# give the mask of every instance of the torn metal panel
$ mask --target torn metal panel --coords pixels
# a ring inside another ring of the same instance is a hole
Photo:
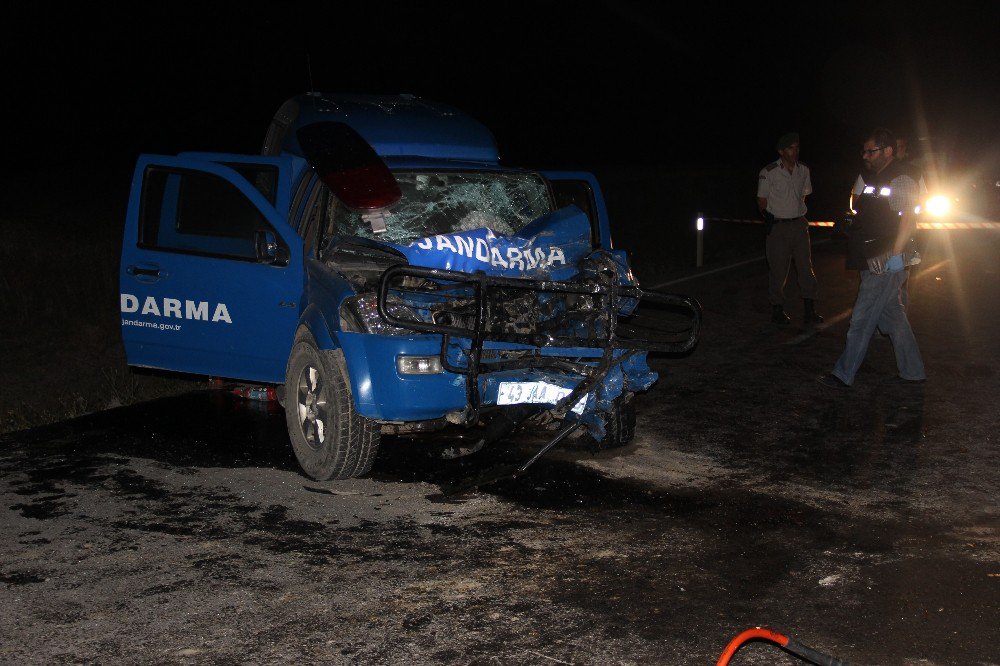
[[[498,276],[563,279],[568,279],[579,272],[578,263],[593,251],[590,238],[590,222],[586,215],[573,205],[541,216],[513,232],[505,232],[501,229],[487,227],[425,237],[405,245],[392,245],[396,249],[404,254],[412,265],[472,273],[479,271]]]

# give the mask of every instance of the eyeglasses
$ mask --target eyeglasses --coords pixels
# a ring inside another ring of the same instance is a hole
[[[862,156],[865,157],[871,156],[878,152],[882,151],[886,147],[882,146],[884,147],[880,147],[873,149],[866,149],[861,152]]]

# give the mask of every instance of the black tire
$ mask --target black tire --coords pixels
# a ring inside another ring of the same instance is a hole
[[[355,410],[345,361],[341,350],[325,351],[318,350],[308,333],[296,337],[287,365],[284,404],[288,431],[294,453],[304,473],[317,481],[352,478],[369,473],[380,442],[380,429],[378,424],[358,414]]]
[[[634,438],[636,425],[636,416],[633,393],[624,393],[613,402],[613,408],[606,417],[604,438],[596,444],[598,450],[603,450],[624,447]]]

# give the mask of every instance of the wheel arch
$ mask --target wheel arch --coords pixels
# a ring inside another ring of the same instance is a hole
[[[301,331],[304,326],[311,335],[314,342],[319,350],[328,350],[339,349],[340,345],[332,333],[325,316],[321,309],[314,303],[307,306],[300,317],[299,326],[297,330]],[[298,332],[296,336],[296,342],[299,338]]]
[[[350,354],[330,328],[326,317],[321,308],[311,303],[302,314],[293,345],[303,339],[303,335],[308,335],[312,344],[321,352],[338,350],[342,352],[355,408],[361,416],[371,419],[381,419],[383,415],[375,397],[375,389],[368,360],[363,354]],[[292,354],[289,349],[289,361]]]

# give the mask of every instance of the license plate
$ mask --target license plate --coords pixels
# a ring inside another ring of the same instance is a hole
[[[560,387],[546,382],[536,381],[538,382],[500,382],[497,403],[499,405],[526,404],[554,404],[571,393],[573,389]],[[573,406],[572,411],[581,415],[588,401],[586,395]]]

